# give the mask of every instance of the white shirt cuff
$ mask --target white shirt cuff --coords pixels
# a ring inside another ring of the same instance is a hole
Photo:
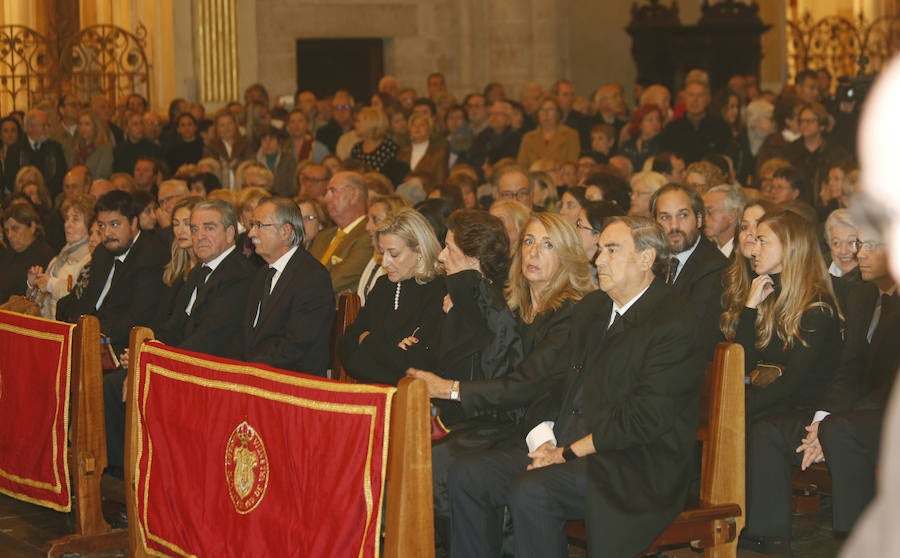
[[[556,445],[556,439],[553,430],[555,423],[554,421],[546,421],[537,425],[530,431],[526,437],[526,442],[530,452],[534,451],[543,444],[549,441]]]
[[[813,421],[813,423],[821,422],[825,418],[831,414],[828,411],[820,410],[814,414]]]

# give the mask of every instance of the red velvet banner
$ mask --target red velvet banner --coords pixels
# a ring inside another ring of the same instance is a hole
[[[71,344],[73,325],[4,311],[0,311],[0,492],[13,497],[60,511],[71,511],[67,453],[68,417],[71,370]]]
[[[137,404],[137,456],[135,470],[139,529],[143,543],[150,552],[168,556],[313,557],[378,557],[381,516],[392,388],[340,383],[169,348],[158,342],[145,343],[138,359],[133,397]]]

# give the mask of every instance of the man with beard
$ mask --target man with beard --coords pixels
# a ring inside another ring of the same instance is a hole
[[[672,254],[667,281],[672,286],[672,290],[690,299],[698,319],[706,357],[711,358],[715,342],[718,338],[718,320],[720,312],[722,291],[721,272],[730,262],[712,242],[703,237],[705,209],[702,197],[689,186],[673,183],[669,183],[655,192],[650,201],[650,213],[666,232]]]

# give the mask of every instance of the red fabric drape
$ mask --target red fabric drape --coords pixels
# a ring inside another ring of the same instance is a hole
[[[138,404],[138,456],[135,469],[139,522],[143,541],[149,548],[168,555],[227,556],[378,557],[390,403],[393,388],[347,384],[176,350],[154,342],[145,344],[140,353],[134,395]]]
[[[71,373],[71,346],[73,325],[29,316],[0,311],[0,492],[30,502],[61,511],[71,511],[67,455],[68,413]]]

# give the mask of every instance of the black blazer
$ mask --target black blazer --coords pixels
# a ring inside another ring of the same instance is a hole
[[[847,293],[845,346],[841,356],[841,362],[819,408],[831,412],[838,412],[853,409],[884,410],[900,364],[900,305],[899,294],[895,292],[892,298],[892,312],[885,313],[884,307],[871,341],[867,341],[867,335],[879,296],[878,288],[870,282],[856,282]]]
[[[156,328],[161,318],[159,300],[163,290],[162,271],[169,258],[169,252],[154,235],[142,232],[133,244],[127,258],[115,273],[108,293],[99,309],[94,309],[113,265],[114,257],[102,244],[95,249],[90,265],[89,281],[82,298],[78,299],[70,294],[59,301],[57,307],[57,319],[73,322],[82,314],[98,316],[102,333],[108,335],[117,354],[123,351],[128,345],[131,328],[138,325]]]
[[[638,556],[683,508],[690,479],[694,471],[695,438],[698,421],[700,385],[705,371],[703,357],[698,349],[696,321],[686,300],[671,291],[661,280],[656,279],[638,301],[607,331],[606,327],[612,311],[612,300],[603,292],[590,293],[577,305],[572,323],[572,341],[568,349],[567,375],[562,392],[556,391],[529,410],[529,428],[544,420],[556,420],[554,428],[560,447],[590,433],[598,453],[588,456],[587,530],[589,548],[601,549],[604,556]],[[546,403],[554,398],[560,404],[552,414]]]
[[[722,271],[731,263],[718,249],[714,243],[701,236],[696,248],[679,273],[672,288],[673,292],[680,294],[689,300],[699,321],[698,325],[701,329],[702,350],[705,358],[711,361],[715,344],[721,337],[718,326],[721,309],[721,298],[723,290]]]
[[[41,172],[53,200],[62,191],[62,180],[67,171],[67,165],[64,152],[60,143],[51,139],[44,140],[37,151],[33,150],[27,137],[23,137],[20,143],[10,146],[7,156],[7,173],[9,177],[8,188],[12,191],[16,174],[22,167],[31,165],[37,167]]]
[[[243,360],[267,365],[287,370],[324,376],[329,363],[329,337],[335,309],[335,300],[328,271],[301,246],[292,256],[269,296],[265,307],[260,309],[257,327],[253,326],[264,288],[268,265],[257,270],[248,294],[244,322]]]
[[[245,307],[234,303],[246,297],[256,269],[247,262],[238,251],[234,249],[209,276],[205,284],[198,287],[197,296],[189,316],[184,312],[192,294],[193,286],[199,280],[201,265],[196,265],[189,275],[185,285],[190,285],[190,293],[187,288],[180,289],[172,313],[159,329],[156,336],[167,344],[189,350],[227,358],[241,358],[242,328]]]

